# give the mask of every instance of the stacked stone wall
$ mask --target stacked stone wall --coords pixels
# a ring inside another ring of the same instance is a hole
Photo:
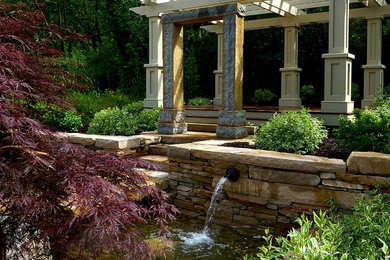
[[[169,164],[169,188],[173,202],[183,213],[193,217],[204,218],[210,203],[210,199],[216,184],[225,173],[226,169],[233,166],[240,170],[240,179],[233,183],[229,181],[225,183],[215,215],[214,222],[227,225],[246,226],[261,228],[270,228],[275,233],[285,233],[294,224],[294,220],[303,213],[311,215],[314,210],[329,210],[329,200],[333,198],[335,206],[348,210],[352,208],[358,196],[369,196],[371,190],[381,186],[383,191],[387,193],[390,173],[390,156],[372,153],[353,153],[347,163],[341,160],[310,156],[304,156],[265,151],[197,144],[182,144],[170,146],[168,152]]]

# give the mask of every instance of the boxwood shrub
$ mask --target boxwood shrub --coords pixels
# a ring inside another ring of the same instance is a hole
[[[127,136],[136,134],[145,131],[149,131],[156,130],[158,125],[159,117],[159,108],[149,110],[143,108],[142,102],[136,102],[123,107],[121,109],[116,107],[103,110],[95,114],[94,118],[92,120],[88,129],[87,133],[92,134],[117,135],[125,135]]]
[[[266,123],[262,125],[257,132],[256,147],[258,149],[301,154],[313,153],[327,136],[327,130],[323,125],[322,121],[312,117],[309,113],[309,110],[303,108],[299,111],[287,111],[280,114],[275,114],[275,116]]]

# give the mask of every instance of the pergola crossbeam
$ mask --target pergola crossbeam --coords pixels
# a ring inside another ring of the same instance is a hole
[[[387,4],[386,0],[364,0],[363,3],[364,4],[369,7],[373,7],[382,6],[388,5]]]
[[[286,15],[290,15],[295,16],[304,14],[304,12],[298,9],[298,8],[291,4],[285,1],[279,0],[264,0],[266,1],[256,2],[251,3],[253,4],[282,16]]]

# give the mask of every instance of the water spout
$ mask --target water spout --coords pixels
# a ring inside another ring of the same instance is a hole
[[[221,178],[217,184],[212,196],[209,208],[208,209],[206,217],[205,225],[202,233],[208,233],[209,229],[208,228],[209,223],[212,221],[213,216],[216,209],[217,204],[217,200],[220,193],[224,184],[224,183],[229,179],[225,176]]]
[[[239,177],[240,177],[240,173],[238,169],[234,167],[231,167],[227,169],[224,177],[226,177],[229,181],[234,182],[238,181]]]

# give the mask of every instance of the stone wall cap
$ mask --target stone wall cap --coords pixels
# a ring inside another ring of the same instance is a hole
[[[311,172],[329,172],[346,173],[346,165],[344,161],[339,159],[331,159],[323,157],[304,155],[299,155],[293,154],[243,148],[237,148],[195,144],[182,144],[177,146],[183,149],[184,148],[189,149],[193,156],[201,159],[205,159],[235,163],[242,163],[250,165],[257,166],[281,169],[295,170]]]
[[[370,175],[379,175],[390,176],[390,154],[386,154],[374,152],[352,152],[347,161],[348,171],[355,173],[365,174]]]

